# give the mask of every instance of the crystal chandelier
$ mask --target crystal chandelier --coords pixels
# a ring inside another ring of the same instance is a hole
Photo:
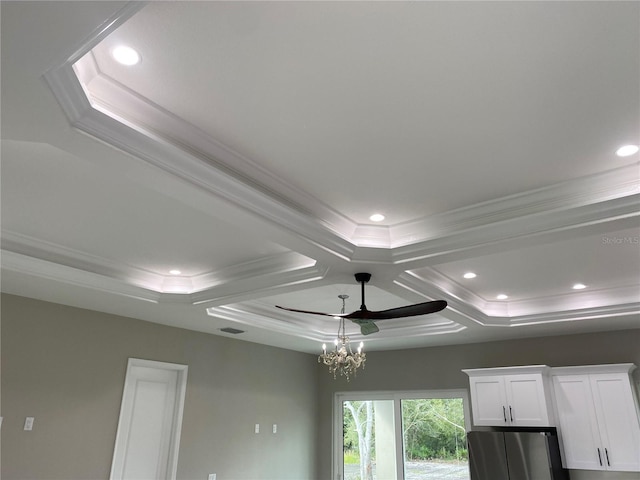
[[[336,380],[338,373],[349,381],[352,376],[356,376],[357,369],[361,366],[364,370],[366,355],[363,351],[363,343],[361,342],[355,354],[351,348],[349,339],[346,335],[345,330],[345,317],[334,317],[340,320],[340,324],[337,337],[334,342],[335,346],[335,350],[327,353],[326,344],[322,344],[323,352],[318,358],[318,362],[328,366],[329,370]],[[350,297],[346,294],[337,296],[342,300],[342,308],[341,313],[345,314],[345,300]]]

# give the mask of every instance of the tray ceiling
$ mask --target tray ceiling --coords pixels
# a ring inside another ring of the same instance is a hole
[[[224,326],[246,331],[235,338],[313,353],[336,334],[338,325],[334,319],[276,310],[275,305],[336,313],[342,305],[337,295],[348,294],[347,310],[360,307],[360,290],[352,275],[362,271],[374,274],[367,288],[367,307],[377,310],[441,298],[450,306],[438,314],[379,323],[380,333],[365,337],[367,349],[390,349],[640,327],[640,167],[638,154],[620,158],[614,153],[620,145],[640,143],[640,4],[632,2],[92,2],[2,2],[2,291],[220,335]],[[113,48],[126,43],[142,56],[137,66],[122,66],[113,59]],[[359,339],[358,326],[349,324],[351,338]],[[374,212],[386,215],[380,223],[368,219]]]

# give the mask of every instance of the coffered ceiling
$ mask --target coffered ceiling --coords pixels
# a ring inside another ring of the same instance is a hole
[[[364,337],[367,350],[393,349],[640,327],[640,155],[616,156],[619,146],[640,143],[640,2],[2,2],[2,291],[219,335],[225,326],[245,331],[234,338],[308,352],[336,336],[338,325],[334,318],[285,312],[274,306],[338,313],[344,293],[348,312],[360,308],[360,287],[352,276],[359,271],[373,273],[366,290],[366,305],[374,311],[438,299],[447,300],[448,308],[436,314],[379,322],[380,332]],[[121,44],[137,50],[141,60],[133,66],[120,65],[111,54]],[[348,324],[350,338],[360,340],[358,325]],[[386,216],[380,223],[368,219],[375,212]]]

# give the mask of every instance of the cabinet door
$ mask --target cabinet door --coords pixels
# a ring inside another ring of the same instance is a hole
[[[600,470],[606,469],[601,461],[605,453],[600,448],[599,435],[588,375],[560,375],[553,378],[558,418],[564,451],[564,467],[571,469]]]
[[[479,376],[470,378],[470,384],[472,405],[473,419],[474,425],[483,426],[503,426],[508,425],[507,414],[507,407],[504,380],[503,376]]]
[[[605,456],[603,460],[606,464],[608,470],[627,471],[640,471],[640,427],[638,421],[638,417],[633,400],[634,399],[627,374],[599,374],[590,376],[591,390],[592,390],[596,416]]]
[[[507,416],[511,426],[550,426],[549,417],[543,381],[541,375],[533,374],[530,375],[524,374],[522,375],[514,375],[505,377],[505,384],[507,400]]]

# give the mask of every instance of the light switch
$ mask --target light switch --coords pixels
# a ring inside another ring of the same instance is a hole
[[[257,435],[260,431],[260,426],[259,424],[255,424],[255,432]]]
[[[208,475],[208,480],[216,480],[216,474],[214,473]]]
[[[33,429],[34,417],[26,417],[24,425],[24,430],[26,431],[30,431]]]

